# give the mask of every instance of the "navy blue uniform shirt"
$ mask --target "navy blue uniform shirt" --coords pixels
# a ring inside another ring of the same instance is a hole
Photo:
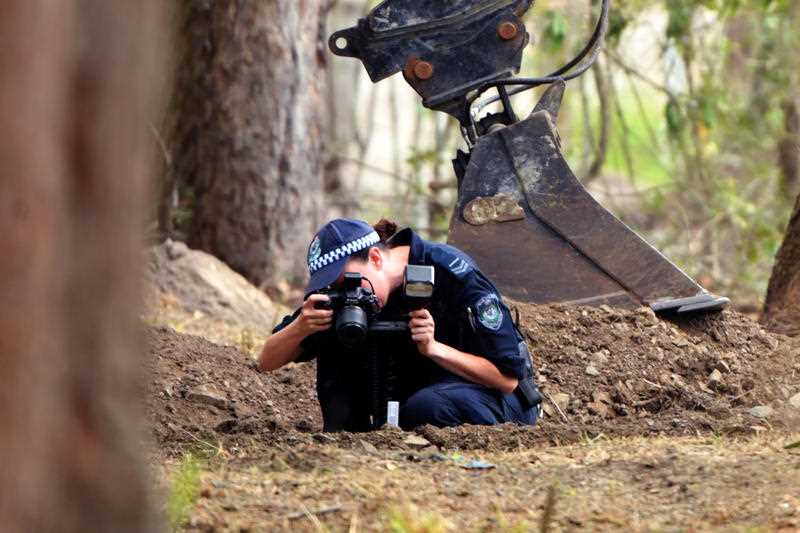
[[[527,351],[521,354],[520,345],[522,340],[495,286],[478,269],[473,259],[463,252],[449,245],[425,241],[409,228],[397,232],[387,243],[389,247],[410,245],[409,264],[433,266],[435,271],[435,287],[429,310],[435,322],[435,340],[464,352],[484,357],[493,363],[501,373],[521,380],[532,375]],[[296,361],[308,361],[324,353],[341,349],[335,339],[335,334],[332,329],[308,337],[302,344],[302,352]],[[425,357],[420,356],[413,361],[417,367],[414,372],[419,386],[445,381],[464,381]],[[395,290],[378,318],[382,319],[390,317],[403,309],[401,290]],[[300,313],[299,309],[287,317],[274,329],[273,333],[285,328]]]

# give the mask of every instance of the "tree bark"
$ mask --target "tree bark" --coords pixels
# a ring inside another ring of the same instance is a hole
[[[272,0],[268,2],[252,0],[220,0],[213,2],[191,0],[183,3],[181,34],[183,51],[175,97],[171,109],[170,144],[172,171],[177,180],[192,187],[195,202],[188,244],[216,255],[257,285],[271,287],[286,279],[297,286],[305,281],[305,263],[308,241],[323,221],[322,202],[323,174],[322,155],[324,38],[324,20],[327,1]]]
[[[800,335],[800,197],[799,195],[783,243],[777,255],[775,264],[769,284],[762,319],[772,329],[779,332],[792,335]]]
[[[0,143],[0,245],[4,257],[0,264],[0,417],[5,426],[0,433],[0,530],[14,532],[152,531],[147,482],[141,452],[138,371],[144,351],[140,345],[138,313],[139,271],[150,140],[147,121],[154,107],[153,80],[158,78],[161,3],[157,0],[77,0],[57,2],[30,0],[0,3],[0,128],[4,133]]]
[[[784,116],[785,134],[778,144],[779,166],[781,171],[780,192],[788,201],[798,192],[797,188],[800,183],[800,111],[797,99],[789,96],[782,104]]]

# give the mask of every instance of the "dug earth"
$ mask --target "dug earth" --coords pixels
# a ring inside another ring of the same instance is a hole
[[[220,303],[219,287],[230,287],[251,306],[262,305],[264,321],[274,321],[275,305],[259,296],[248,296],[240,281],[219,280],[237,275],[213,262],[213,295],[198,294],[198,283],[182,298],[181,280],[196,280],[186,251],[180,248],[180,279],[167,279],[170,255],[155,252],[150,275],[158,281],[146,315],[148,347],[147,415],[153,438],[152,462],[167,494],[188,454],[202,458],[202,471],[194,498],[177,526],[190,530],[371,530],[503,530],[539,528],[546,523],[560,529],[727,529],[754,527],[794,530],[800,526],[800,453],[792,444],[800,439],[800,341],[767,332],[758,323],[733,311],[686,319],[664,320],[649,311],[510,304],[535,360],[545,398],[545,416],[535,428],[508,426],[441,429],[425,426],[412,433],[389,429],[363,434],[322,434],[313,363],[290,365],[272,374],[259,373],[253,357],[270,326],[255,328],[252,306],[239,321],[235,305]],[[197,255],[204,278],[209,276],[208,259]],[[187,323],[204,337],[177,332]],[[626,502],[610,508],[607,501]]]

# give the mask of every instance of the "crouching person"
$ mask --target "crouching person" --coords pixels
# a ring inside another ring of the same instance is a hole
[[[317,390],[325,431],[364,431],[370,428],[363,359],[352,354],[339,340],[332,327],[334,311],[323,308],[329,297],[317,291],[342,285],[346,273],[360,273],[364,286],[374,293],[380,316],[408,316],[407,345],[401,340],[392,343],[392,349],[404,351],[398,365],[396,386],[400,408],[400,426],[407,430],[426,423],[441,427],[465,424],[491,425],[505,422],[534,425],[539,415],[540,396],[534,381],[534,371],[525,345],[495,287],[478,269],[471,258],[454,247],[425,241],[409,228],[396,232],[396,225],[383,220],[373,227],[362,221],[337,218],[321,228],[310,244],[308,255],[310,279],[304,304],[275,328],[262,349],[259,365],[265,371],[274,370],[290,362],[317,359]],[[428,308],[404,313],[402,289],[407,265],[433,266],[436,283]]]

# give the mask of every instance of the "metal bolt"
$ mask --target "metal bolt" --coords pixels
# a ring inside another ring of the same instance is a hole
[[[411,57],[407,61],[403,69],[404,74],[407,78],[412,79],[415,77],[414,71],[414,67],[419,60],[417,58]]]
[[[414,75],[419,79],[424,81],[429,79],[433,76],[434,70],[433,66],[431,63],[424,61],[418,61],[414,64],[413,69]]]
[[[500,38],[507,41],[513,39],[517,36],[518,30],[517,26],[512,22],[506,21],[499,24],[497,30],[498,34]]]

